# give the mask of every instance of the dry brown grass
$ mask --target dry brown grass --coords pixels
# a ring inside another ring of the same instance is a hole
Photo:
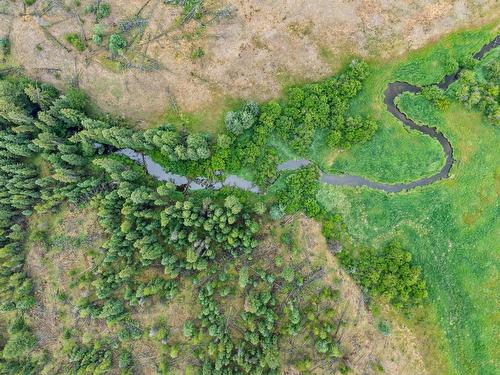
[[[322,267],[326,273],[312,284],[312,289],[303,292],[308,293],[324,285],[329,285],[340,291],[340,298],[335,309],[344,322],[339,331],[340,344],[350,366],[357,375],[375,373],[376,365],[382,365],[386,374],[427,374],[421,354],[426,352],[422,347],[425,337],[417,336],[409,329],[404,320],[387,306],[382,306],[382,310],[376,318],[366,305],[362,294],[354,282],[339,266],[334,256],[330,253],[318,223],[299,215],[286,219],[293,235],[296,247],[302,251],[295,252],[277,240],[285,229],[281,226],[270,228],[253,255],[256,261],[249,263],[251,267],[262,267],[273,273],[279,272],[274,262],[279,255],[286,264],[293,264],[297,271],[304,275],[310,275]],[[61,353],[63,328],[72,328],[81,337],[100,337],[116,333],[102,321],[79,318],[72,307],[77,299],[85,294],[85,290],[70,285],[74,278],[69,270],[86,271],[91,265],[87,252],[100,246],[104,238],[97,224],[95,215],[88,209],[82,211],[66,208],[58,215],[50,217],[36,216],[31,223],[32,230],[49,232],[52,239],[61,237],[63,239],[48,249],[43,241],[31,239],[27,261],[27,270],[34,281],[37,304],[30,315],[30,321],[40,341],[40,347],[52,354],[52,366],[48,371],[57,372],[67,364],[66,358]],[[196,288],[191,282],[185,281],[179,287],[180,293],[166,305],[156,300],[148,301],[144,306],[133,309],[132,317],[146,332],[144,338],[130,343],[134,354],[135,371],[139,374],[149,374],[154,373],[163,348],[154,338],[149,338],[147,332],[152,326],[164,325],[169,327],[168,344],[179,343],[183,346],[188,344],[181,330],[186,320],[195,318],[199,311]],[[284,374],[297,374],[297,370],[288,364],[296,350],[311,350],[307,335],[282,342]],[[238,337],[239,314],[244,302],[238,288],[221,306],[231,324],[233,336]],[[192,360],[189,346],[185,346],[174,367],[174,373],[181,373]],[[391,335],[387,337],[382,335],[376,327],[380,319],[388,319],[391,325]],[[328,368],[316,367],[315,374],[328,374]],[[71,239],[86,238],[84,242],[75,247]],[[59,300],[55,295],[63,291],[67,297],[66,301]],[[158,273],[156,269],[144,275],[145,280]],[[236,275],[236,270],[231,268],[227,270],[232,276]],[[278,290],[281,299],[286,297]]]
[[[498,18],[499,6],[494,0],[480,2],[473,0],[408,1],[352,0],[320,0],[312,3],[305,0],[270,1],[250,0],[205,1],[207,13],[201,22],[194,20],[179,27],[180,7],[165,6],[161,0],[110,0],[112,14],[102,22],[108,34],[115,31],[119,22],[137,14],[148,20],[148,25],[127,50],[127,58],[137,64],[150,59],[158,62],[161,67],[158,71],[144,72],[137,69],[121,69],[108,59],[109,52],[88,42],[88,49],[82,53],[74,52],[64,40],[66,33],[77,32],[88,41],[91,37],[94,18],[90,15],[84,15],[83,8],[90,0],[83,0],[79,8],[71,1],[52,2],[67,5],[54,7],[45,13],[42,0],[24,11],[22,6],[3,0],[0,5],[6,15],[2,16],[0,33],[10,33],[13,57],[34,77],[51,82],[61,87],[75,81],[88,92],[100,108],[136,120],[141,126],[152,121],[158,124],[166,111],[172,110],[172,96],[181,112],[193,112],[201,118],[212,118],[208,123],[210,130],[220,125],[220,103],[226,98],[247,98],[265,100],[279,96],[283,85],[290,82],[319,79],[336,71],[348,55],[389,57],[416,48],[454,29],[472,24],[479,24]],[[235,9],[234,17],[216,21],[213,16],[226,5]],[[202,48],[205,54],[202,59],[192,59],[192,50]],[[206,122],[198,121],[192,126],[198,130],[205,130]]]

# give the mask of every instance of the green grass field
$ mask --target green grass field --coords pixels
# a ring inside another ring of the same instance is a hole
[[[453,146],[455,163],[451,171],[451,178],[407,193],[389,194],[364,188],[358,189],[323,186],[318,197],[321,203],[330,210],[343,214],[350,232],[357,241],[373,245],[380,245],[396,237],[414,254],[416,262],[422,266],[429,287],[430,299],[437,312],[439,325],[445,333],[449,358],[454,374],[497,374],[500,355],[498,348],[498,296],[500,292],[498,276],[500,232],[500,154],[497,149],[500,142],[500,129],[491,125],[479,113],[468,110],[455,103],[444,113],[439,113],[422,97],[405,94],[399,104],[401,109],[415,120],[435,126],[447,136]],[[449,71],[449,56],[459,61],[465,55],[475,52],[496,33],[492,30],[485,28],[479,31],[457,33],[421,51],[411,54],[402,62],[371,66],[382,76],[373,78],[375,85],[367,84],[353,111],[371,111],[385,123],[373,140],[339,157],[334,164],[344,166],[345,170],[386,181],[400,181],[431,173],[440,168],[439,150],[424,137],[407,133],[403,137],[383,111],[384,107],[382,95],[386,82],[397,79],[419,84],[437,82]],[[380,147],[389,147],[402,144],[401,157],[396,152],[389,154],[381,152],[373,154]],[[432,161],[431,165],[419,170],[419,165],[425,165],[424,160]]]
[[[219,133],[224,127],[224,116],[228,111],[236,109],[245,101],[229,97],[219,95],[214,99],[214,103],[211,103],[202,110],[191,112],[182,112],[170,105],[160,120],[156,120],[155,124],[160,123],[168,123],[173,125],[180,130],[184,129],[190,132],[202,132],[209,133],[213,135]]]
[[[400,108],[417,122],[437,127],[449,138],[454,148],[455,163],[451,173],[451,178],[411,192],[391,195],[363,188],[359,189],[323,186],[318,198],[324,206],[343,215],[353,237],[364,244],[378,246],[397,237],[414,254],[416,262],[422,266],[430,291],[431,310],[436,312],[436,320],[445,337],[443,352],[448,357],[452,374],[494,374],[500,354],[495,346],[498,335],[495,297],[499,294],[497,271],[499,260],[498,244],[500,240],[499,211],[498,195],[500,191],[500,155],[497,151],[500,140],[500,129],[493,127],[479,114],[454,103],[444,114],[436,111],[430,103],[420,96],[405,94],[397,100]],[[434,174],[440,170],[444,162],[444,155],[440,146],[435,140],[418,132],[408,130],[388,112],[383,101],[383,94],[389,82],[401,80],[420,85],[440,82],[443,76],[455,70],[458,63],[478,50],[496,34],[490,26],[476,31],[466,31],[453,34],[422,50],[411,53],[399,60],[370,62],[372,73],[365,83],[362,91],[352,103],[351,113],[372,116],[378,123],[380,128],[371,140],[346,151],[327,149],[319,133],[308,158],[332,173],[346,173],[364,176],[377,181],[393,183],[409,181]],[[222,126],[224,110],[235,107],[237,102],[225,101],[223,108],[209,116],[205,113],[180,114],[166,113],[165,120],[192,130],[217,132]],[[282,160],[301,158],[276,138],[272,143],[277,149]],[[429,368],[432,373],[446,373],[441,365]],[[429,365],[437,355],[436,349],[425,359]],[[252,179],[252,171],[238,171],[241,176]],[[208,117],[212,120],[200,127]],[[442,344],[429,342],[439,348]],[[486,55],[484,62],[492,58]]]
[[[394,118],[387,110],[383,100],[383,95],[388,83],[394,80],[394,71],[397,67],[397,63],[382,64],[374,62],[370,64],[372,73],[365,82],[361,93],[354,99],[351,109],[353,113],[370,116],[376,120],[379,125],[379,129],[371,140],[364,144],[358,144],[350,149],[340,153],[334,159],[329,170],[336,174],[346,174],[361,175],[377,181],[391,183],[406,182],[434,174],[439,171],[444,163],[444,155],[439,144],[430,138],[416,131],[410,131]]]
[[[416,131],[411,131],[401,125],[386,109],[383,99],[383,94],[389,82],[399,80],[421,85],[439,82],[443,76],[452,72],[457,68],[457,63],[477,51],[490,40],[493,34],[487,27],[474,31],[466,31],[450,35],[430,47],[408,54],[405,60],[375,61],[370,63],[372,73],[365,82],[361,92],[352,103],[352,112],[373,117],[379,123],[379,129],[373,138],[365,144],[355,145],[352,149],[329,156],[331,165],[329,169],[332,173],[361,175],[377,181],[390,183],[405,182],[432,175],[439,171],[444,163],[444,155],[438,143]],[[431,125],[440,120],[438,114],[433,118]]]

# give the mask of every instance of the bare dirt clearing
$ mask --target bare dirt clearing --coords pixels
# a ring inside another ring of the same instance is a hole
[[[104,41],[100,47],[91,41],[95,20],[95,15],[84,13],[85,6],[94,2],[82,0],[77,7],[75,1],[37,1],[31,8],[5,0],[0,0],[0,33],[10,36],[13,59],[24,66],[31,76],[53,83],[60,87],[74,83],[87,91],[100,108],[142,123],[158,121],[167,110],[177,109],[184,112],[200,112],[208,127],[216,127],[228,98],[249,98],[263,100],[278,96],[283,86],[298,81],[319,79],[332,73],[349,54],[367,57],[389,57],[416,48],[458,27],[487,22],[498,17],[499,7],[496,1],[459,1],[327,0],[320,0],[313,3],[302,0],[259,0],[231,1],[205,0],[203,17],[183,23],[182,7],[166,5],[160,0],[109,1],[112,15],[100,21],[105,31]],[[124,55],[126,68],[109,59],[111,54],[107,49],[107,37],[125,24],[135,29],[127,33],[129,44]],[[78,53],[64,38],[71,33],[78,33],[87,46],[86,50]]]

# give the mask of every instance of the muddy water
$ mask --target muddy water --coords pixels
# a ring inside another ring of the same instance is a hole
[[[424,186],[448,177],[453,163],[453,149],[447,138],[440,132],[434,128],[428,126],[416,124],[398,109],[394,101],[396,97],[406,92],[419,93],[422,89],[405,82],[391,82],[384,93],[384,101],[389,112],[410,129],[418,131],[437,140],[440,144],[446,157],[446,162],[440,171],[434,175],[407,183],[395,184],[382,183],[370,180],[361,176],[349,175],[334,175],[321,172],[320,181],[327,184],[339,186],[351,186],[356,187],[365,186],[375,189],[393,193],[413,189],[420,186]],[[203,177],[199,177],[190,181],[184,176],[174,174],[166,171],[148,156],[130,149],[122,149],[116,152],[144,165],[148,174],[160,181],[169,181],[178,186],[186,186],[193,191],[207,188],[218,189],[224,186],[234,187],[260,194],[260,189],[251,182],[235,175],[230,175],[222,182],[213,182]],[[308,160],[289,160],[276,166],[279,171],[296,170],[312,163]],[[482,47],[480,51],[474,55],[474,59],[481,59],[486,53],[500,45],[500,34],[494,40]],[[437,86],[444,90],[459,78],[460,70],[446,76]]]

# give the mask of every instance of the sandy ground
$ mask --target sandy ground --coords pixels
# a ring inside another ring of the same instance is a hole
[[[25,8],[20,1],[0,0],[0,36],[10,36],[14,61],[23,65],[31,76],[51,82],[60,87],[75,83],[88,92],[100,108],[129,118],[140,123],[159,119],[164,112],[174,105],[183,111],[200,111],[209,113],[226,97],[264,100],[278,96],[283,86],[290,82],[319,79],[333,73],[348,55],[389,57],[417,48],[455,29],[472,24],[481,24],[497,19],[500,13],[498,2],[493,0],[317,0],[313,2],[304,0],[204,0],[204,17],[181,24],[182,11],[181,7],[165,5],[162,0],[110,0],[112,14],[101,22],[107,35],[117,31],[119,23],[138,15],[147,22],[143,31],[127,49],[126,58],[134,67],[119,70],[109,59],[110,54],[104,46],[98,47],[90,41],[96,17],[84,13],[85,6],[93,1],[84,0],[77,7],[74,0],[39,0],[31,7]],[[88,49],[83,52],[74,51],[64,38],[69,33],[77,33],[87,41]],[[203,58],[193,58],[192,52],[203,49]],[[223,9],[229,16],[219,17]]]

